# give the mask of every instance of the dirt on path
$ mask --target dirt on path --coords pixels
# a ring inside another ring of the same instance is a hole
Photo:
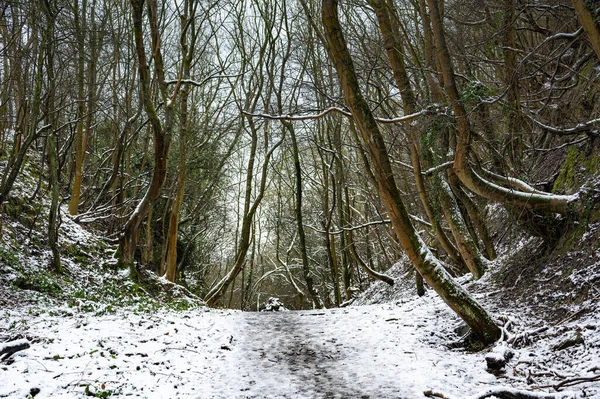
[[[325,325],[335,322],[336,314],[330,312],[304,312],[246,313],[242,315],[244,334],[239,343],[241,353],[245,354],[246,359],[256,366],[253,370],[248,370],[248,377],[252,376],[264,382],[276,383],[285,377],[290,392],[286,396],[290,398],[360,398],[365,399],[375,397],[368,393],[370,388],[357,386],[356,381],[349,381],[348,376],[355,372],[360,372],[360,365],[352,363],[352,354],[356,352],[356,346],[346,347],[337,337],[332,337]],[[264,395],[269,396],[268,387],[265,387]],[[340,374],[340,369],[344,369],[344,373]],[[393,397],[399,397],[396,391]]]

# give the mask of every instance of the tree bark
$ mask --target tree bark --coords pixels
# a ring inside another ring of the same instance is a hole
[[[476,237],[472,236],[469,231],[464,218],[460,211],[458,204],[448,183],[442,176],[436,174],[434,178],[436,181],[438,189],[438,196],[442,210],[458,246],[461,256],[474,279],[480,279],[488,268],[488,262],[481,254],[475,241]]]
[[[284,124],[290,134],[292,145],[295,180],[295,211],[299,244],[299,248],[301,256],[303,274],[311,300],[316,308],[320,309],[324,307],[323,303],[318,293],[314,287],[314,283],[313,276],[311,271],[307,252],[306,241],[306,236],[303,223],[302,203],[303,189],[301,170],[298,145],[295,130],[293,124],[286,121]]]
[[[46,73],[48,81],[48,90],[45,103],[45,115],[47,124],[51,126],[49,134],[46,139],[48,151],[49,181],[49,185],[51,190],[51,202],[48,221],[48,239],[52,254],[51,266],[58,273],[63,273],[58,242],[59,238],[59,204],[60,200],[59,183],[59,171],[57,143],[57,120],[58,116],[55,109],[56,87],[56,83],[54,69],[54,28],[55,18],[49,2],[44,2],[44,8],[46,16],[45,46],[46,68]]]
[[[520,102],[519,81],[516,75],[517,68],[516,39],[516,32],[515,21],[516,15],[515,4],[516,0],[504,0],[505,6],[503,47],[504,65],[504,77],[505,83],[508,87],[507,97],[508,105],[508,123],[507,127],[509,134],[505,141],[506,147],[509,152],[509,158],[513,165],[520,163],[520,155],[523,149],[523,144],[520,130],[522,127],[522,122]]]
[[[31,109],[31,116],[29,120],[28,132],[27,137],[21,145],[15,158],[11,165],[5,169],[0,187],[0,207],[1,207],[11,190],[25,160],[26,154],[33,142],[39,138],[44,131],[53,128],[48,124],[38,129],[37,123],[40,113],[42,94],[42,87],[44,82],[43,75],[44,77],[43,61],[45,54],[45,48],[39,50],[37,62],[38,68],[35,81],[35,86],[33,98],[33,103]]]
[[[480,211],[475,203],[463,189],[461,184],[453,169],[449,167],[448,172],[448,181],[451,186],[456,197],[464,205],[471,220],[475,226],[475,228],[482,242],[485,253],[488,260],[494,260],[497,256],[493,241],[484,220],[482,218]]]
[[[167,251],[165,265],[167,281],[175,282],[176,277],[177,255],[177,243],[179,227],[180,209],[184,198],[186,178],[187,152],[187,139],[189,127],[188,106],[188,99],[190,92],[189,85],[185,84],[181,90],[180,117],[179,157],[179,165],[176,196],[173,202],[169,218],[169,228],[167,238]],[[185,1],[184,6],[184,13],[181,19],[182,26],[189,26],[182,34],[181,40],[183,63],[182,79],[189,79],[196,38],[195,15],[195,8],[189,1]],[[191,36],[189,44],[187,34],[188,31]]]
[[[76,115],[77,121],[75,137],[75,153],[74,178],[69,205],[69,213],[77,216],[80,197],[82,178],[82,170],[85,151],[84,144],[84,122],[85,106],[84,95],[85,83],[84,78],[86,49],[85,48],[87,9],[87,0],[82,0],[80,10],[79,1],[75,1],[73,7],[75,31],[75,39],[77,42],[77,70],[76,74],[77,86],[77,111]],[[90,86],[87,90],[93,90]]]
[[[349,230],[348,235],[348,244],[350,248],[351,253],[353,257],[360,267],[373,279],[382,281],[391,286],[393,286],[395,283],[394,279],[382,273],[380,273],[374,270],[368,265],[364,261],[360,256],[357,251],[356,246],[353,239],[353,232]]]

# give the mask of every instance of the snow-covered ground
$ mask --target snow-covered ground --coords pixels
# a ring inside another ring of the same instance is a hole
[[[198,306],[202,301],[183,295],[150,293],[127,278],[126,271],[113,272],[109,254],[115,250],[84,230],[64,212],[61,232],[66,276],[50,274],[46,269],[48,253],[33,245],[17,222],[7,223],[7,244],[0,244],[0,367],[0,398],[44,398],[123,397],[158,398],[418,398],[433,397],[450,399],[483,398],[482,392],[506,387],[526,391],[539,398],[600,398],[600,308],[597,291],[600,255],[595,236],[584,236],[592,254],[585,264],[578,258],[565,264],[580,266],[564,278],[574,284],[557,288],[554,304],[537,298],[539,293],[525,286],[520,295],[527,300],[501,301],[503,288],[494,285],[491,272],[474,284],[467,276],[459,280],[504,323],[504,339],[493,348],[474,353],[452,347],[465,332],[456,316],[431,290],[421,299],[414,294],[414,273],[400,263],[386,272],[397,281],[392,288],[381,282],[373,283],[350,307],[326,310],[249,313],[216,310]],[[488,373],[485,356],[501,356],[509,348],[515,354],[499,373]],[[2,352],[8,343],[29,341],[30,347],[2,360]],[[589,287],[587,299],[565,301],[573,292],[569,287]],[[546,317],[536,310],[554,306],[564,310],[558,318]],[[543,270],[535,278],[553,282],[558,269]],[[498,274],[505,262],[501,255],[492,270]],[[600,224],[590,227],[591,232],[600,232]],[[167,284],[157,277],[158,286]]]
[[[100,316],[87,313],[71,313],[70,307],[37,314],[31,309],[0,310],[0,335],[25,338],[31,342],[31,348],[16,353],[6,362],[0,363],[0,397],[23,398],[38,390],[37,398],[125,397],[162,398],[188,397],[195,398],[424,398],[424,392],[443,395],[447,398],[466,398],[491,388],[506,386],[538,392],[555,392],[552,386],[566,378],[597,376],[600,369],[600,325],[596,319],[579,320],[577,325],[564,324],[562,333],[553,328],[545,333],[558,332],[550,339],[543,339],[544,333],[532,334],[531,342],[520,346],[504,372],[497,376],[486,371],[485,352],[471,353],[447,347],[459,337],[453,332],[460,322],[440,300],[429,292],[425,297],[412,299],[400,305],[384,304],[325,310],[252,313],[201,308],[181,312],[163,311],[149,314],[124,311]],[[555,398],[600,397],[599,381],[567,388]],[[561,350],[551,348],[574,331],[581,335],[584,343]]]

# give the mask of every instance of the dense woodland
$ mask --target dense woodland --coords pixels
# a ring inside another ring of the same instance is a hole
[[[529,235],[540,237],[549,249],[587,220],[598,193],[600,102],[600,4],[592,0],[448,0],[219,0],[76,0],[3,0],[0,7],[0,150],[2,163],[0,201],[3,213],[14,217],[14,203],[48,197],[49,204],[31,223],[47,222],[47,246],[52,252],[51,270],[61,274],[60,209],[71,214],[78,223],[103,233],[117,248],[118,268],[130,268],[133,280],[141,270],[151,270],[199,295],[210,305],[252,310],[273,294],[295,309],[342,306],[374,279],[395,283],[384,271],[405,255],[415,267],[415,289],[421,293],[429,285],[486,343],[496,340],[501,332],[487,312],[453,279],[468,273],[479,280],[497,255],[489,223],[495,208],[506,208],[512,224]],[[37,167],[37,188],[31,198],[17,198],[10,193],[28,163]],[[574,169],[583,168],[588,179],[575,177]]]

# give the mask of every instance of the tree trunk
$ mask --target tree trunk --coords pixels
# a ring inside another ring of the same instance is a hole
[[[353,239],[353,232],[349,230],[348,235],[348,244],[350,248],[351,253],[353,257],[360,267],[373,279],[382,281],[391,286],[393,286],[395,282],[392,278],[382,273],[377,272],[367,265],[359,255],[357,251],[356,246]]]
[[[5,169],[2,178],[2,183],[0,186],[0,207],[2,206],[13,186],[20,171],[29,148],[41,135],[45,131],[54,127],[48,124],[38,129],[37,123],[40,113],[42,94],[42,88],[44,81],[44,75],[43,62],[45,54],[45,49],[41,48],[39,51],[37,62],[38,68],[35,83],[33,102],[31,109],[31,116],[29,119],[29,125],[25,127],[28,131],[27,137],[20,147],[19,151],[11,165]]]
[[[480,239],[481,239],[486,256],[489,261],[494,260],[497,256],[493,242],[488,229],[484,221],[481,216],[480,212],[475,203],[463,189],[461,184],[453,169],[449,167],[448,172],[448,181],[451,186],[456,197],[464,205],[471,220],[474,225]]]
[[[344,38],[339,20],[336,0],[323,0],[323,22],[330,52],[330,56],[334,63],[343,89],[346,103],[350,109],[366,144],[373,164],[380,194],[386,206],[388,213],[400,242],[413,264],[428,283],[457,314],[467,323],[482,342],[491,343],[500,338],[500,330],[486,311],[458,284],[451,278],[415,231],[402,201],[395,182],[383,137],[367,103],[361,94],[353,63]]]
[[[384,42],[384,46],[393,71],[396,84],[399,89],[402,98],[404,115],[409,115],[417,112],[416,99],[405,66],[403,53],[399,30],[394,18],[392,4],[383,0],[369,0],[376,13]],[[463,266],[464,262],[459,252],[444,232],[430,202],[420,164],[421,151],[419,147],[419,127],[412,122],[406,122],[405,127],[409,140],[410,157],[415,181],[419,198],[433,228],[434,233],[445,251],[458,265]]]
[[[83,162],[85,152],[84,143],[84,119],[85,109],[84,92],[85,84],[84,80],[85,62],[86,53],[85,46],[87,10],[87,0],[82,0],[81,10],[79,6],[79,1],[75,1],[73,7],[75,31],[75,39],[77,42],[77,70],[76,74],[77,86],[77,111],[76,116],[77,120],[75,138],[75,163],[74,178],[69,206],[69,213],[72,215],[77,215],[80,198]],[[94,88],[88,87],[89,92]]]
[[[572,0],[577,16],[588,37],[593,48],[599,60],[600,60],[600,7],[597,2],[588,0]]]
[[[417,295],[420,297],[425,295],[425,287],[423,278],[417,270],[415,270],[415,279]]]
[[[48,225],[48,237],[49,243],[52,253],[52,266],[57,273],[62,273],[62,267],[58,242],[59,238],[59,205],[60,199],[58,171],[57,135],[53,128],[47,138],[48,153],[49,161],[48,163],[50,176],[51,198],[51,202]],[[49,79],[52,73],[48,72]]]
[[[294,164],[295,184],[295,211],[300,252],[301,256],[303,274],[311,300],[316,308],[320,309],[324,307],[323,303],[318,293],[314,287],[314,283],[307,253],[306,238],[303,222],[302,203],[302,194],[303,190],[300,159],[298,145],[294,127],[292,123],[288,122],[284,122],[285,127],[287,128],[291,138]]]
[[[521,135],[522,121],[520,105],[519,80],[516,75],[517,68],[516,41],[516,33],[515,20],[516,16],[515,7],[515,0],[504,0],[505,6],[503,47],[504,65],[504,77],[505,83],[508,87],[507,97],[508,107],[508,123],[507,127],[509,133],[506,139],[505,147],[509,152],[509,158],[513,165],[520,163],[520,155],[523,149],[523,144]]]
[[[143,29],[143,0],[131,0],[134,38],[137,58],[141,97],[152,128],[153,138],[154,168],[151,183],[142,199],[126,223],[119,244],[119,265],[130,267],[134,279],[137,273],[134,267],[134,253],[137,246],[138,231],[141,223],[154,203],[159,197],[166,178],[168,157],[171,139],[171,133],[173,126],[173,109],[176,92],[168,99],[164,75],[164,68],[162,56],[160,49],[160,41],[158,29],[158,17],[156,7],[156,0],[148,0],[148,11],[151,30],[154,64],[157,77],[165,105],[165,126],[163,127],[151,98],[149,73],[144,44]]]
[[[334,151],[333,156],[333,161],[335,165],[335,188],[337,219],[337,224],[340,228],[344,228],[348,227],[345,206],[346,200],[344,193],[346,190],[346,179],[343,159],[342,136],[341,124],[337,124],[333,130],[329,140]],[[346,234],[339,234],[340,241],[339,250],[340,254],[338,266],[338,273],[341,273],[345,297],[345,302],[351,299],[352,274],[349,262],[350,255],[348,249]]]
[[[177,242],[179,226],[180,209],[184,198],[186,178],[187,153],[186,149],[187,145],[187,137],[189,128],[188,113],[188,109],[189,85],[185,84],[181,90],[180,119],[179,156],[179,167],[176,196],[173,202],[169,219],[169,228],[167,238],[167,251],[165,265],[167,281],[175,282],[176,277],[177,255]],[[182,75],[183,79],[189,79],[196,35],[195,20],[195,6],[192,6],[190,2],[186,1],[184,5],[184,14],[181,19],[182,26],[187,26],[189,20],[189,31],[191,35],[190,44],[185,32],[182,35],[180,42],[182,46],[183,66],[183,71]]]
[[[460,98],[454,77],[453,69],[444,33],[437,0],[427,0],[429,5],[430,17],[437,46],[437,53],[440,63],[446,91],[453,109],[458,128],[458,137],[454,161],[454,168],[457,175],[465,186],[475,193],[484,197],[504,204],[508,204],[529,209],[536,209],[542,211],[565,214],[574,209],[578,200],[578,196],[552,195],[522,192],[492,184],[473,171],[469,163],[469,158],[471,150],[471,128],[468,115]]]
[[[438,189],[438,196],[442,210],[458,246],[461,256],[474,279],[478,279],[482,277],[488,267],[488,262],[481,254],[475,241],[476,237],[471,236],[458,204],[448,183],[442,176],[436,173],[435,178]]]
[[[45,3],[46,22],[45,41],[46,71],[48,82],[48,89],[45,106],[46,123],[52,127],[46,140],[48,150],[49,184],[51,191],[51,203],[49,212],[48,227],[48,239],[52,254],[52,268],[59,273],[63,273],[58,242],[59,238],[59,204],[60,200],[59,183],[59,171],[57,143],[57,122],[58,116],[55,109],[56,83],[54,69],[54,27],[55,17],[49,3]]]

